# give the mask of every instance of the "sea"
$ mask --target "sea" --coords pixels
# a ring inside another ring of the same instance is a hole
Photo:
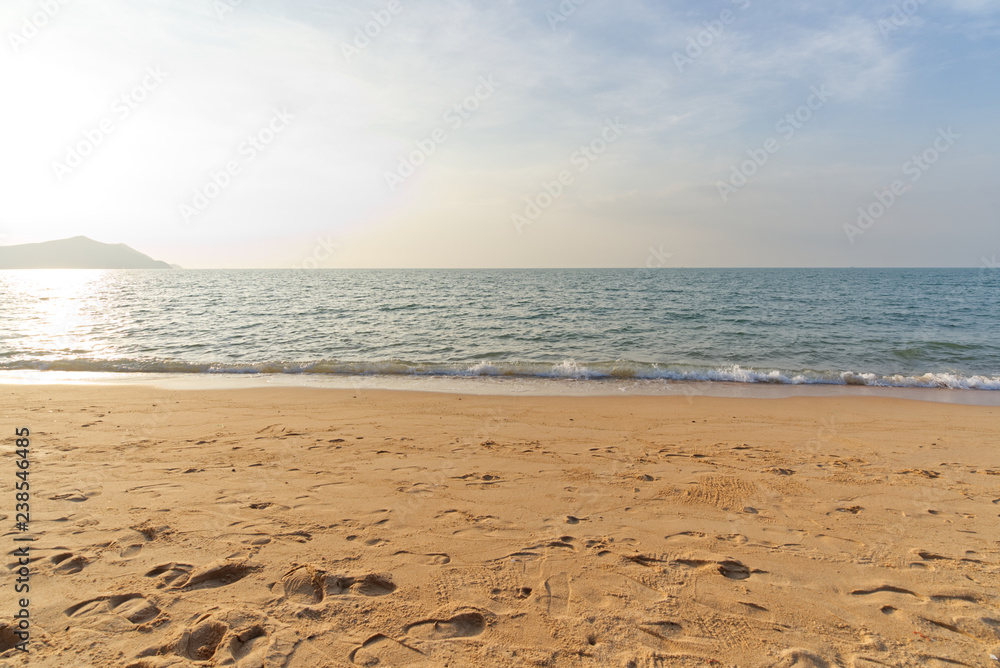
[[[733,388],[780,387],[786,396],[797,388],[839,387],[954,390],[981,397],[1000,388],[1000,270],[993,269],[656,269],[214,270],[0,270],[0,378],[10,382],[42,382],[55,380],[228,379],[231,384],[307,384],[481,391],[693,393],[733,393]]]

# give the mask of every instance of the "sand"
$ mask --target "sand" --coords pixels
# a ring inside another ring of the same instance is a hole
[[[1000,409],[869,398],[726,399],[697,397],[500,397],[317,389],[171,391],[147,387],[1,386],[4,462],[0,482],[8,568],[14,569],[14,428],[32,430],[30,655],[13,648],[13,569],[4,574],[0,666],[288,666],[750,666],[1000,666],[1000,574]]]

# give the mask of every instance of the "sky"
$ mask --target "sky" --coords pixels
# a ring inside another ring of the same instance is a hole
[[[1000,0],[806,1],[720,0],[344,0],[8,0],[0,6],[0,114],[4,136],[0,159],[0,245],[85,235],[106,243],[125,243],[148,255],[186,267],[436,267],[995,266],[1000,249]]]

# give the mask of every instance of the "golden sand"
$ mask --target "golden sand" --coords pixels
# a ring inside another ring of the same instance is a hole
[[[1000,409],[873,398],[725,399],[689,397],[486,397],[404,392],[301,389],[172,392],[148,387],[1,387],[4,461],[0,485],[9,569],[3,584],[0,666],[213,666],[310,668],[328,666],[779,666],[783,667],[990,666],[1000,654]],[[14,578],[14,429],[31,429],[30,655],[13,648]]]

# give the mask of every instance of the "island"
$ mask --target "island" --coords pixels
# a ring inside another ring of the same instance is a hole
[[[84,236],[77,236],[72,238],[20,245],[0,246],[0,270],[9,269],[170,269],[176,267],[162,261],[156,260],[124,244],[108,244],[96,241]]]

